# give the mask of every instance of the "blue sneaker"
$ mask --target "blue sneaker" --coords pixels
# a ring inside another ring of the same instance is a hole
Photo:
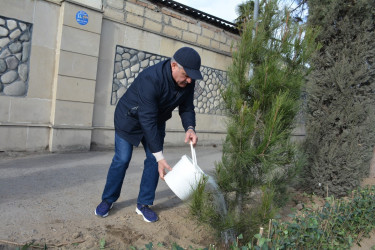
[[[137,206],[136,210],[137,214],[142,215],[144,220],[144,221],[149,222],[154,222],[158,220],[158,217],[156,213],[150,209],[148,205],[145,205],[137,204]]]
[[[104,217],[108,216],[109,212],[109,210],[113,207],[113,203],[108,203],[107,201],[103,200],[97,207],[95,211],[95,215],[102,217]]]

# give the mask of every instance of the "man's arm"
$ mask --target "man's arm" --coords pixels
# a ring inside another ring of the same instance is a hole
[[[158,169],[159,175],[162,180],[164,180],[164,176],[166,175],[166,169],[170,171],[172,170],[172,169],[167,162],[164,157],[162,151],[155,153],[152,154],[155,156],[156,160],[158,163]],[[198,138],[195,132],[195,131],[194,127],[190,126],[189,126],[187,132],[186,130],[185,139],[185,143],[189,143],[191,140],[193,144],[193,146],[195,146],[198,140]]]
[[[164,180],[164,176],[166,175],[166,170],[167,168],[170,172],[172,169],[166,161],[163,155],[162,151],[159,152],[153,153],[158,163],[158,169],[160,177],[160,178]],[[193,126],[189,126],[186,132],[185,137],[185,143],[189,143],[191,140],[193,144],[193,146],[195,146],[198,140],[198,138],[195,132],[195,130]]]
[[[155,156],[156,160],[158,163],[158,169],[159,175],[162,180],[164,180],[164,176],[166,175],[166,170],[167,168],[170,172],[172,169],[166,161],[163,155],[162,151],[158,152],[152,154]]]
[[[159,175],[162,180],[164,180],[164,176],[166,175],[166,170],[167,168],[170,172],[172,169],[166,161],[167,160],[163,159],[159,161],[158,162],[158,169]]]
[[[189,143],[192,140],[194,147],[198,141],[198,138],[195,131],[196,120],[195,119],[195,113],[193,101],[194,97],[194,91],[195,81],[189,86],[190,88],[189,92],[190,91],[189,95],[186,99],[179,107],[179,114],[181,118],[182,124],[184,128],[186,133],[185,136],[185,143]]]
[[[164,158],[162,151],[162,146],[163,148],[161,137],[157,129],[157,123],[158,107],[157,103],[159,90],[158,85],[150,79],[139,79],[143,81],[139,85],[139,103],[138,116],[145,136],[149,142],[150,151],[155,153],[152,153],[156,159],[158,163],[158,169],[160,177],[163,181],[166,173],[166,169],[172,170]]]

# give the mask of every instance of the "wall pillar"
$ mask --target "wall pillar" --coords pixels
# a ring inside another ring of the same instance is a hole
[[[89,150],[91,141],[92,124],[96,79],[96,73],[98,65],[99,48],[100,42],[102,19],[102,14],[101,10],[73,1],[64,1],[61,6],[58,28],[54,77],[52,93],[52,106],[50,122],[51,126],[49,142],[49,151],[56,151],[81,150]]]

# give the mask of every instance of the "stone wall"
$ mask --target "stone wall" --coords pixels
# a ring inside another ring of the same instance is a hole
[[[117,46],[114,64],[114,70],[112,88],[111,104],[116,105],[118,101],[140,72],[144,69],[168,58],[163,56],[157,55],[120,46]],[[196,81],[194,101],[195,109],[196,113],[224,115],[225,111],[220,92],[221,88],[226,88],[228,81],[226,72],[221,70],[210,68],[202,65],[200,71],[204,79]]]
[[[27,93],[28,81],[29,63],[31,43],[32,26],[31,24],[14,19],[0,16],[0,95],[13,96],[25,96]]]
[[[47,149],[51,151],[80,150],[88,150],[93,147],[113,147],[114,136],[113,117],[115,104],[138,73],[148,65],[172,56],[177,49],[184,46],[192,46],[202,57],[202,72],[205,78],[196,85],[195,101],[197,116],[197,128],[201,144],[221,143],[225,135],[225,118],[219,90],[227,84],[226,70],[231,63],[231,44],[238,39],[237,35],[210,24],[151,1],[138,0],[2,0],[0,12],[0,150],[26,150],[37,151]],[[184,134],[177,112],[174,112],[173,118],[167,123],[166,145],[182,145]]]

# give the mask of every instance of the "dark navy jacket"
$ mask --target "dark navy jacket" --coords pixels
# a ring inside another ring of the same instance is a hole
[[[116,107],[114,121],[116,133],[121,137],[133,145],[137,147],[144,136],[152,153],[162,151],[165,131],[165,122],[172,117],[172,111],[179,106],[179,114],[181,118],[183,126],[186,132],[188,126],[195,126],[195,115],[193,102],[195,82],[194,80],[184,88],[180,88],[172,78],[171,63],[170,59],[147,68],[141,72],[118,102]]]

